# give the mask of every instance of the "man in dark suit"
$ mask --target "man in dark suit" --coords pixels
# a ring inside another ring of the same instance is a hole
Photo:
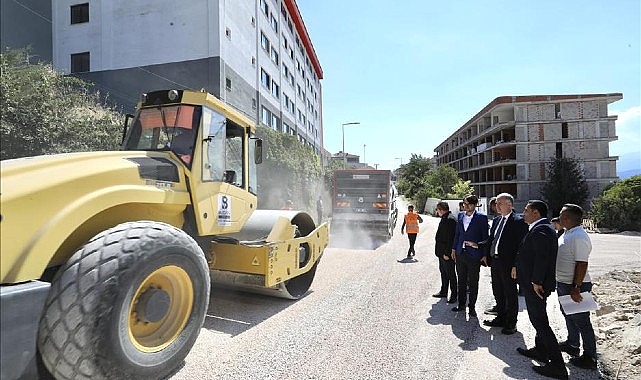
[[[512,277],[517,278],[520,286],[524,291],[526,305],[529,318],[536,331],[535,346],[529,349],[517,348],[519,353],[530,358],[546,363],[544,366],[533,366],[534,371],[545,376],[560,379],[567,379],[568,375],[556,337],[550,325],[546,310],[546,299],[555,288],[556,257],[558,250],[558,243],[556,233],[547,218],[548,208],[545,202],[538,200],[530,200],[525,208],[523,216],[525,222],[529,224],[529,231],[521,243],[516,260],[516,267],[512,269]]]
[[[465,304],[467,300],[467,290],[469,287],[469,293],[468,312],[470,317],[476,317],[477,315],[475,308],[478,292],[479,275],[481,263],[487,266],[487,259],[485,255],[485,244],[488,238],[488,220],[486,215],[476,212],[476,207],[478,203],[478,198],[473,195],[467,195],[463,201],[465,211],[459,214],[453,243],[451,256],[454,258],[458,275],[458,306],[453,308],[452,311],[461,311],[465,310]]]
[[[499,215],[494,218],[490,234],[488,254],[490,258],[491,266],[492,289],[496,302],[497,316],[492,320],[483,321],[484,325],[503,328],[501,332],[507,335],[514,334],[516,329],[518,310],[518,292],[516,282],[511,276],[511,271],[515,264],[516,255],[520,244],[523,238],[528,231],[528,225],[524,222],[522,217],[516,215],[513,209],[514,197],[508,193],[501,193],[496,198],[496,208]]]
[[[433,295],[435,297],[447,297],[448,291],[448,286],[450,289],[450,297],[446,303],[452,303],[457,302],[458,294],[455,264],[451,256],[452,245],[455,235],[457,220],[449,210],[449,206],[447,202],[440,201],[436,207],[437,212],[441,219],[435,237],[435,254],[439,260],[439,269],[441,277],[441,287],[439,292]]]

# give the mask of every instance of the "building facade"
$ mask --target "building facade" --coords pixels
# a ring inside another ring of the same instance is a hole
[[[23,3],[2,1],[2,47],[21,48],[34,42],[43,61],[51,61],[56,69],[94,83],[111,104],[119,105],[126,111],[131,111],[142,93],[158,89],[179,88],[204,89],[241,111],[257,122],[278,131],[292,135],[319,154],[329,155],[323,148],[322,97],[321,81],[323,72],[295,0],[254,0],[250,1],[194,0],[179,2],[168,0],[27,0]],[[10,25],[25,26],[26,30],[22,32]],[[33,24],[39,29],[28,29]]]
[[[547,165],[553,157],[566,157],[580,159],[590,191],[590,199],[598,195],[605,186],[616,180],[616,156],[610,156],[609,143],[617,139],[615,125],[617,117],[608,115],[608,105],[623,98],[621,93],[606,94],[510,96],[497,97],[466,123],[435,148],[437,165],[451,165],[463,180],[470,180],[477,196],[489,198],[506,191],[515,197],[515,208],[520,211],[529,199],[541,199],[541,187],[546,181]]]

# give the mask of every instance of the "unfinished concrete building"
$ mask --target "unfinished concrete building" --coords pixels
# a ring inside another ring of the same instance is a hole
[[[477,196],[489,198],[502,192],[507,192],[515,196],[515,208],[521,211],[528,199],[541,199],[541,187],[546,181],[546,167],[553,157],[572,157],[580,160],[590,191],[590,199],[598,195],[607,184],[616,180],[616,156],[610,156],[609,143],[617,139],[615,124],[617,117],[608,115],[608,105],[623,98],[622,93],[603,94],[506,96],[496,98],[435,148],[437,165],[451,165],[464,180],[470,180]]]

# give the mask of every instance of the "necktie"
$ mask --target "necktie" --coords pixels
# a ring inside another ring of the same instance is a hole
[[[495,232],[495,236],[493,241],[492,242],[491,247],[490,254],[494,256],[498,256],[497,247],[500,238],[502,233],[503,228],[505,223],[506,217],[502,217],[500,222]]]

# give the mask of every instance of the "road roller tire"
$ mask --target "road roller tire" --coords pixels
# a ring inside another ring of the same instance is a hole
[[[45,366],[56,379],[134,379],[163,378],[182,363],[198,336],[208,306],[210,285],[209,271],[203,253],[194,240],[181,230],[164,223],[142,221],[124,223],[97,235],[71,257],[54,278],[39,327],[38,348]]]

